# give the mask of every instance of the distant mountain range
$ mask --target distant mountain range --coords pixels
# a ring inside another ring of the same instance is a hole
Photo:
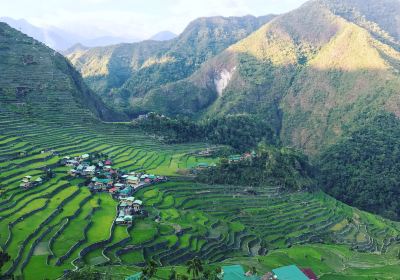
[[[30,36],[39,41],[44,43],[48,46],[58,51],[64,51],[69,48],[78,43],[90,47],[104,46],[126,42],[133,42],[140,41],[140,38],[127,38],[111,36],[107,36],[88,38],[71,33],[56,27],[38,27],[34,25],[23,19],[15,19],[7,17],[1,17],[0,21],[6,23],[12,27]]]
[[[169,31],[162,31],[158,33],[157,33],[151,37],[150,38],[149,40],[161,41],[165,41],[170,40],[178,36],[174,33]]]

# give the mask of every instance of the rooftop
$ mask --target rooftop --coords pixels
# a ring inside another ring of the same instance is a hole
[[[280,280],[309,280],[309,278],[295,265],[288,265],[290,266],[279,267],[281,268],[273,269],[272,271],[278,278]]]

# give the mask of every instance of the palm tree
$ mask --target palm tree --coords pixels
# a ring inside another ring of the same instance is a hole
[[[151,260],[150,260],[142,270],[142,274],[141,279],[146,279],[144,280],[150,279],[154,276],[157,270],[157,263],[155,261]]]
[[[188,273],[193,275],[193,279],[197,279],[202,271],[203,271],[203,268],[201,260],[197,257],[195,257],[195,258],[187,262],[188,269],[187,271]]]

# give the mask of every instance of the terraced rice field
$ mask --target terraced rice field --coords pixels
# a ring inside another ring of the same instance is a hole
[[[173,265],[182,263],[196,255],[210,262],[219,262],[227,258],[264,255],[276,249],[290,247],[297,244],[324,242],[342,244],[359,251],[383,253],[398,248],[400,225],[343,205],[323,194],[294,193],[280,193],[276,186],[266,186],[247,193],[246,187],[232,186],[202,185],[176,177],[181,169],[189,168],[205,160],[188,155],[188,153],[204,148],[204,144],[178,145],[165,145],[148,136],[138,133],[124,124],[103,124],[89,119],[85,122],[76,122],[66,119],[62,122],[49,119],[32,121],[5,110],[0,110],[0,246],[12,256],[12,262],[3,267],[3,272],[23,275],[25,279],[55,279],[67,269],[73,269],[85,264],[120,264],[132,266],[142,266],[146,260],[154,259],[161,265]],[[68,168],[57,166],[59,159],[66,155],[77,155],[94,152],[108,153],[117,168],[128,170],[145,170],[152,173],[172,176],[173,181],[140,190],[135,196],[144,201],[144,209],[149,213],[148,217],[136,218],[132,226],[127,227],[114,225],[117,203],[106,193],[92,195],[87,188],[81,186],[82,180],[67,177]],[[39,186],[23,191],[19,186],[21,178],[26,175],[38,176],[43,174],[43,167],[50,167],[56,173],[55,177]],[[58,155],[51,153],[52,148],[57,151]]]
[[[84,179],[72,179],[67,176],[68,168],[58,166],[59,159],[66,155],[79,155],[85,153],[99,152],[106,153],[114,162],[118,168],[128,170],[145,170],[152,173],[173,176],[177,171],[188,167],[188,161],[194,162],[201,160],[186,154],[206,147],[202,144],[169,146],[136,132],[125,125],[102,124],[96,121],[80,124],[65,119],[63,123],[54,122],[50,119],[44,121],[36,120],[32,123],[27,119],[7,111],[3,108],[0,112],[0,246],[12,256],[13,261],[4,266],[2,271],[16,275],[23,274],[29,279],[41,279],[45,274],[48,279],[56,278],[66,269],[71,269],[82,263],[103,262],[108,260],[102,253],[102,248],[116,244],[132,235],[131,229],[127,233],[126,228],[114,226],[117,202],[107,194],[92,195],[87,188],[80,186]],[[44,174],[43,167],[50,167],[57,174],[54,178],[32,189],[24,190],[19,187],[22,178],[27,175],[38,176]],[[56,150],[58,154],[54,155],[50,150]]]

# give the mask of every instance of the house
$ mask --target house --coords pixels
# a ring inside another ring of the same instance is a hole
[[[115,194],[118,190],[118,189],[114,187],[110,189],[109,190],[110,195],[111,194]]]
[[[133,209],[136,213],[137,212],[141,211],[142,203],[142,201],[140,200],[134,200],[132,204]]]
[[[43,181],[44,180],[40,177],[39,177],[37,178],[36,178],[34,182],[35,182],[35,185],[40,185]]]
[[[120,201],[122,203],[124,203],[128,205],[128,206],[132,206],[135,200],[135,198],[133,197],[124,197],[126,198],[121,198]]]
[[[222,269],[222,274],[223,280],[260,280],[260,277],[256,275],[246,275],[244,268],[240,265],[231,265],[229,266],[223,266]]]
[[[86,176],[89,175],[94,175],[96,170],[96,167],[94,166],[88,166],[84,168],[82,172],[82,174]]]
[[[118,193],[121,199],[122,198],[127,197],[131,195],[132,193],[132,188],[129,186],[126,187],[118,192]]]
[[[109,165],[104,165],[103,168],[104,171],[109,171],[113,168]]]
[[[74,159],[69,159],[71,160],[66,160],[65,165],[68,166],[72,166],[70,167],[74,166],[76,166],[80,163],[78,161]]]
[[[140,176],[140,180],[142,181],[146,181],[144,180],[148,178],[148,175],[147,174],[143,174]]]
[[[88,160],[90,157],[90,155],[88,154],[83,154],[83,156],[82,154],[80,158],[84,161],[84,160]]]
[[[127,224],[131,224],[133,220],[133,216],[131,215],[126,215],[124,218],[125,223]]]
[[[115,221],[116,221],[117,224],[125,224],[125,221],[123,217],[117,217]]]
[[[136,185],[140,183],[140,181],[139,177],[133,176],[129,176],[126,178],[126,182],[129,184]]]
[[[242,160],[242,156],[240,155],[232,155],[228,157],[228,159],[230,163],[233,162],[238,162]]]
[[[142,275],[142,273],[140,272],[135,274],[134,274],[125,278],[125,280],[140,280]]]
[[[288,265],[290,266],[286,266],[275,269],[272,270],[274,277],[273,279],[284,280],[295,280],[293,279],[300,280],[309,280],[309,278],[295,265]]]
[[[76,176],[78,175],[76,170],[74,169],[72,169],[68,171],[68,174],[75,177]]]
[[[119,190],[120,189],[124,188],[125,186],[125,184],[121,183],[117,183],[113,185],[115,186],[114,187]]]
[[[104,189],[111,188],[112,186],[112,180],[107,178],[102,179],[95,177],[90,180],[93,182],[95,187]]]
[[[112,165],[112,161],[108,159],[108,160],[105,161],[104,164],[110,166]]]
[[[20,187],[25,188],[25,189],[29,188],[33,186],[32,178],[33,177],[28,175],[24,177],[21,181]]]
[[[311,268],[304,268],[302,269],[301,269],[304,274],[311,280],[318,280],[318,278],[314,272],[313,272]]]
[[[197,169],[205,169],[209,167],[208,163],[198,163],[197,165]]]

